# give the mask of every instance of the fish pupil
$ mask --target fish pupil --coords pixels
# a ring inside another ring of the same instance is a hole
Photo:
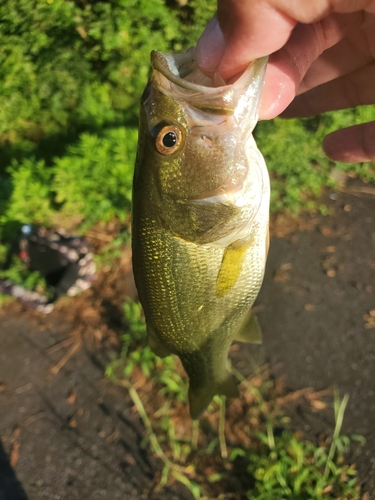
[[[171,132],[166,133],[163,138],[162,141],[164,146],[168,148],[169,148],[173,147],[176,143],[177,141],[177,137],[175,133],[170,131]]]

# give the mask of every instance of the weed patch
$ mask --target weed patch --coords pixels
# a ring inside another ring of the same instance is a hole
[[[344,498],[348,500],[360,498],[356,469],[344,463],[344,457],[350,446],[350,438],[341,435],[341,428],[347,397],[335,399],[335,428],[332,436],[321,439],[318,444],[307,441],[299,434],[291,431],[282,410],[282,389],[262,372],[247,380],[234,371],[235,375],[241,379],[240,398],[233,400],[227,406],[225,398],[217,396],[199,422],[193,422],[188,415],[187,394],[187,380],[179,361],[174,357],[160,358],[154,355],[147,343],[145,325],[139,303],[127,301],[125,305],[125,313],[129,331],[123,337],[122,356],[107,367],[107,375],[116,383],[126,388],[145,427],[144,445],[161,459],[162,468],[159,481],[159,488],[176,479],[188,487],[195,499],[247,499],[258,500],[283,499],[325,499]]]

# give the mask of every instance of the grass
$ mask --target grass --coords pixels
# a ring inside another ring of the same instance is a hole
[[[0,270],[0,279],[4,279],[9,280],[14,284],[21,285],[28,290],[35,290],[41,293],[46,293],[47,286],[43,277],[38,271],[34,271],[30,272],[24,265],[22,261],[15,255],[12,260],[12,264],[10,268],[5,270]]]
[[[0,308],[1,310],[2,306],[15,300],[14,297],[13,297],[6,295],[0,293]]]
[[[282,407],[282,392],[279,386],[270,380],[266,372],[261,372],[247,380],[234,370],[234,374],[240,379],[240,398],[227,403],[225,398],[217,396],[199,422],[192,422],[188,415],[187,398],[187,379],[176,357],[169,357],[162,359],[154,355],[147,343],[145,326],[140,305],[129,300],[125,305],[125,313],[128,323],[128,329],[123,339],[122,356],[107,367],[107,375],[116,383],[126,388],[145,427],[144,445],[161,460],[159,489],[175,480],[187,486],[195,499],[221,499],[284,500],[359,499],[360,491],[355,467],[345,463],[345,455],[350,448],[352,440],[341,434],[344,413],[348,400],[348,395],[341,399],[335,393],[334,406],[335,424],[333,434],[313,443],[304,439],[300,432],[292,432]]]

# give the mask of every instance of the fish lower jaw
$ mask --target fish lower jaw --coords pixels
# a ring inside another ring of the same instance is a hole
[[[241,245],[248,244],[257,235],[261,237],[262,234],[266,235],[268,226],[269,216],[268,218],[268,211],[262,218],[260,222],[254,223],[255,216],[250,218],[229,231],[226,234],[223,229],[223,236],[209,243],[202,245],[204,247],[221,249],[229,247],[231,245]]]

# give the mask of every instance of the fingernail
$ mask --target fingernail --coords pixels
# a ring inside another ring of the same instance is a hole
[[[197,45],[196,54],[198,65],[201,71],[210,77],[219,66],[225,51],[225,41],[216,16],[214,16],[210,21],[198,41]]]

